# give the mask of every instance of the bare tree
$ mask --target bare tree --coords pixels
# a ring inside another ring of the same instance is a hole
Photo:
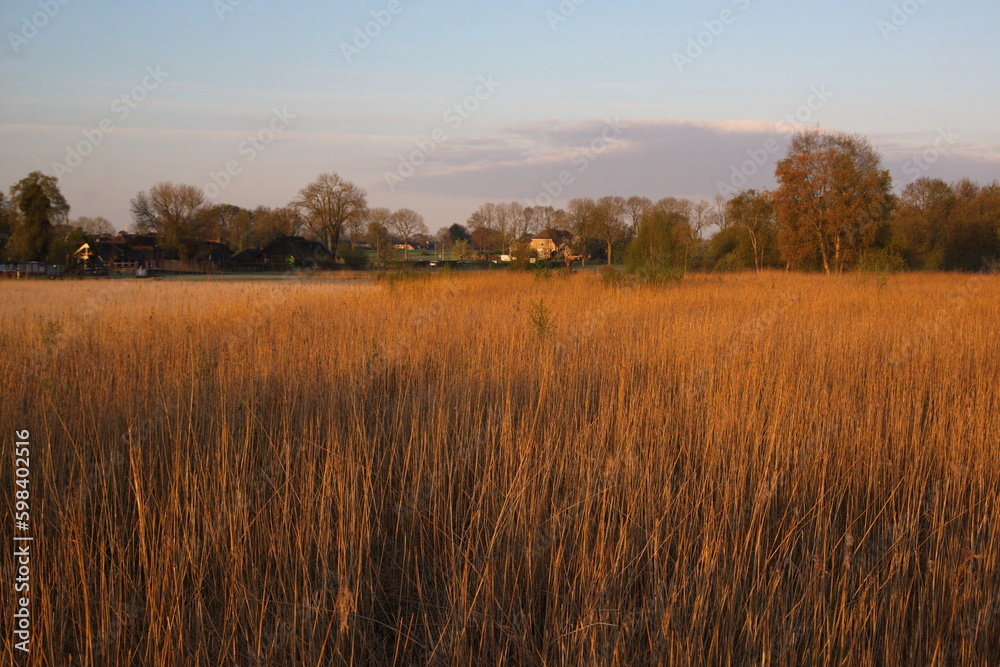
[[[390,234],[387,226],[388,218],[384,222],[374,219],[369,220],[366,234],[368,241],[375,250],[377,260],[384,266],[388,260],[392,258],[393,251]],[[383,210],[388,211],[388,209],[374,209],[377,210]]]
[[[716,217],[716,223],[720,229],[725,229],[729,223],[727,216],[728,201],[727,197],[721,194],[717,194],[713,199],[713,203]]]
[[[343,179],[335,173],[326,173],[320,175],[315,181],[302,189],[291,205],[299,210],[308,229],[327,246],[331,253],[335,253],[343,229],[357,218],[363,218],[366,210],[366,191]]]
[[[667,214],[675,214],[687,220],[691,217],[692,201],[685,199],[681,199],[673,197],[667,197],[658,201],[655,205],[658,209]]]
[[[775,225],[775,218],[772,197],[766,192],[762,193],[752,189],[741,192],[728,202],[727,217],[731,223],[745,230],[753,251],[755,268],[759,272],[762,268],[766,248],[764,242],[765,235],[770,233],[773,240]]]
[[[480,250],[490,254],[497,245],[502,245],[498,228],[498,205],[493,203],[487,203],[480,206],[469,218],[466,224],[471,233],[472,244]]]
[[[691,256],[696,250],[700,250],[705,244],[704,231],[716,224],[717,217],[715,214],[713,205],[707,201],[699,201],[697,202],[689,202],[688,211],[687,237],[685,247],[684,269],[686,273]]]
[[[366,218],[362,216],[353,216],[344,222],[344,229],[347,233],[348,239],[351,245],[352,250],[356,249],[357,243],[363,236],[366,230],[367,225]]]
[[[142,233],[154,233],[159,235],[165,248],[180,251],[184,250],[182,241],[193,240],[207,240],[211,235],[213,224],[211,217],[207,212],[206,200],[203,191],[195,186],[181,185],[166,182],[155,185],[148,192],[140,192],[131,202],[131,210],[136,230]]]
[[[625,200],[625,211],[629,221],[631,232],[635,234],[642,216],[653,204],[653,203],[648,197],[632,196]]]
[[[382,207],[376,207],[367,209],[366,209],[364,218],[366,229],[372,224],[379,224],[388,229],[390,220],[393,214],[390,209]]]
[[[82,216],[71,223],[74,226],[79,228],[86,236],[93,238],[114,235],[115,230],[111,222],[101,216],[95,217],[86,217]]]
[[[419,234],[428,234],[428,229],[423,218],[419,213],[407,208],[402,208],[393,213],[389,221],[389,228],[397,234],[403,242],[404,246],[404,259],[408,257],[409,241]]]
[[[592,221],[592,233],[606,244],[607,252],[607,262],[609,266],[613,263],[613,245],[624,237],[626,230],[625,218],[627,209],[627,203],[625,199],[615,196],[608,196],[598,200],[593,210]]]
[[[496,229],[498,233],[501,249],[505,254],[510,255],[512,245],[517,236],[518,230],[523,226],[524,208],[521,204],[516,202],[498,204],[495,209],[496,219]]]
[[[252,231],[254,244],[260,247],[265,247],[280,236],[297,236],[305,224],[297,209],[290,207],[271,208],[262,206],[255,209],[251,214],[252,222]]]
[[[516,207],[514,211],[517,211],[516,220],[515,238],[519,241],[527,239],[539,231],[541,231],[538,225],[540,221],[536,213],[539,207],[524,207],[516,203],[512,203],[511,206]]]
[[[596,203],[591,198],[576,198],[567,203],[567,220],[569,224],[569,230],[573,235],[573,241],[579,252],[583,266],[586,266],[587,250],[587,242],[591,237]]]
[[[691,208],[690,224],[694,237],[700,239],[705,230],[717,224],[717,217],[713,205],[707,201],[700,201],[693,204]]]
[[[227,241],[231,244],[236,244],[238,235],[250,217],[250,212],[238,206],[230,204],[211,204],[207,203],[203,214],[208,217],[210,228],[209,233],[212,238]]]
[[[544,207],[540,206],[525,208],[525,217],[529,220],[528,225],[528,232],[532,234],[542,232],[549,229],[558,229],[565,224],[565,211],[549,206]]]

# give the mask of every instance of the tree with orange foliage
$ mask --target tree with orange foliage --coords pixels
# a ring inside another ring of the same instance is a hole
[[[861,136],[811,130],[795,135],[787,156],[777,164],[776,175],[780,186],[775,193],[775,211],[780,229],[779,239],[782,255],[792,267],[803,268],[820,265],[826,273],[839,272],[855,263],[861,250],[873,244],[879,232],[887,224],[894,202],[889,171],[881,168],[881,158],[867,139]]]

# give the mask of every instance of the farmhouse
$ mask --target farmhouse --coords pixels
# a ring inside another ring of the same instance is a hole
[[[149,258],[141,251],[134,250],[124,243],[117,240],[97,240],[84,243],[73,254],[74,259],[80,266],[83,273],[106,274],[116,272],[132,271],[149,268],[150,264]]]
[[[321,241],[309,240],[299,236],[280,236],[262,250],[262,252],[270,263],[278,264],[285,263],[291,265],[307,267],[317,267],[319,263],[330,259],[331,253]]]
[[[185,247],[186,256],[195,262],[204,265],[220,268],[230,261],[233,255],[228,245],[219,241],[186,242]]]
[[[572,239],[572,233],[563,230],[553,229],[547,229],[531,238],[530,247],[536,254],[539,259],[550,259],[559,249],[564,244]]]
[[[231,265],[263,265],[267,263],[268,257],[261,248],[248,248],[232,256],[229,261]]]

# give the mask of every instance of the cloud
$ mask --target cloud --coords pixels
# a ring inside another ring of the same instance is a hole
[[[773,174],[777,161],[783,157],[796,126],[785,123],[751,120],[709,121],[679,120],[644,120],[624,122],[616,134],[614,120],[593,120],[571,123],[548,120],[503,128],[493,134],[471,138],[455,137],[441,144],[423,166],[399,188],[403,192],[418,192],[443,196],[477,197],[486,200],[534,200],[546,192],[558,203],[572,198],[638,194],[650,197],[679,196],[710,198],[719,193],[720,186],[770,188],[776,185]],[[966,176],[983,182],[1000,178],[1000,151],[997,147],[957,143],[947,149],[925,173],[952,180]],[[883,135],[872,140],[899,185],[912,180],[913,167],[907,163],[933,143],[934,137]],[[394,171],[395,164],[385,164],[386,171]]]

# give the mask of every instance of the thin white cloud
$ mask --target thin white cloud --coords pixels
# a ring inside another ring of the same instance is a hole
[[[216,141],[224,139],[229,140],[241,140],[254,133],[249,130],[228,130],[177,128],[139,127],[121,126],[114,129],[113,133],[117,135],[128,135],[147,138],[187,138]],[[312,141],[322,140],[341,141],[386,141],[390,138],[383,135],[360,133],[323,131],[301,131],[290,129],[277,134],[273,141],[298,139]],[[48,135],[58,132],[78,132],[92,128],[80,125],[59,125],[12,123],[0,123],[0,132],[24,132]]]

